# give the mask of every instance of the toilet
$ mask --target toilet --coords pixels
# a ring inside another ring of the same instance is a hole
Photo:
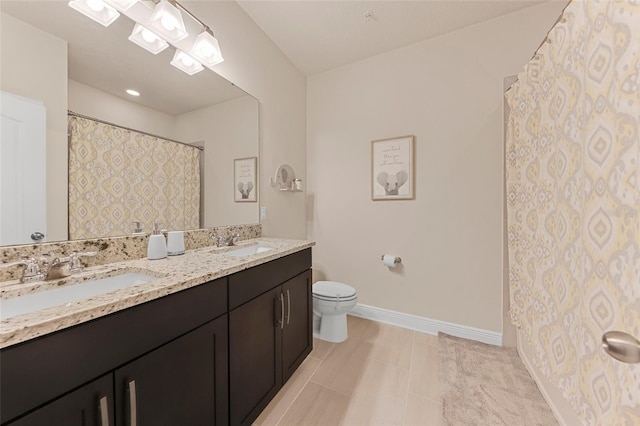
[[[333,281],[319,281],[312,285],[313,311],[313,317],[314,337],[326,341],[336,343],[343,342],[348,338],[346,314],[357,304],[357,294],[354,288],[346,284]]]

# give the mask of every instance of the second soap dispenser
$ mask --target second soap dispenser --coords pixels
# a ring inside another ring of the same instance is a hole
[[[160,225],[156,222],[154,222],[153,227],[153,233],[149,237],[147,256],[148,260],[162,259],[167,257],[167,247],[165,238],[163,234],[160,229]]]

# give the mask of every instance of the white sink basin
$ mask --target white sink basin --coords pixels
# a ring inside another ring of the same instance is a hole
[[[38,311],[47,308],[63,305],[121,289],[131,287],[157,279],[157,277],[143,273],[135,272],[130,272],[100,279],[96,279],[40,292],[7,299],[0,300],[0,320],[3,320],[24,314]]]
[[[272,247],[257,245],[250,246],[244,247],[227,251],[223,253],[224,255],[238,257],[248,256],[262,253],[267,252],[273,250]]]

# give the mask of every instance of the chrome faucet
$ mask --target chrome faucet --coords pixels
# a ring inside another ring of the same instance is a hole
[[[63,257],[57,257],[50,261],[43,259],[43,268],[46,272],[44,274],[44,280],[60,279],[61,278],[68,277],[71,273],[69,266],[71,259],[70,255]]]

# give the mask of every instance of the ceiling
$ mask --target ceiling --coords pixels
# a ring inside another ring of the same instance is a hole
[[[547,1],[543,0],[425,0],[403,1],[397,0],[375,1],[318,0],[292,1],[269,0],[257,1],[238,0],[238,3],[265,33],[303,74],[308,76],[468,26]],[[68,42],[69,74],[71,79],[174,116],[246,94],[209,69],[190,77],[169,65],[174,49],[167,49],[157,55],[149,54],[128,40],[134,22],[122,17],[105,29],[67,6],[67,0],[0,0],[0,9],[7,14],[12,15]],[[143,93],[139,98],[128,97],[123,91],[131,87]],[[206,0],[199,8],[208,7]]]
[[[169,48],[154,56],[128,40],[135,23],[122,15],[106,28],[79,13],[67,5],[68,1],[54,0],[0,0],[0,10],[61,39],[68,42],[68,73],[70,79],[170,115],[175,116],[242,96],[247,94],[211,70],[206,69],[194,75],[190,76],[170,65],[175,49]],[[134,98],[124,93],[129,88],[140,92],[142,96]]]
[[[308,76],[328,70],[446,33],[541,3],[548,0],[422,0],[404,1],[396,0],[374,1],[317,0],[295,1],[268,0],[256,1],[238,0],[239,4],[245,11],[301,72]]]

